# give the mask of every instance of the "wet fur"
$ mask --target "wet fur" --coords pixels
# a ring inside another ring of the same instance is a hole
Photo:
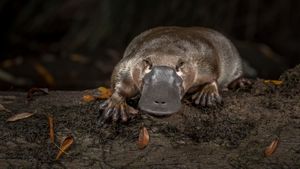
[[[196,104],[200,104],[203,106],[211,106],[221,102],[222,100],[218,89],[226,88],[230,83],[238,78],[242,75],[242,66],[240,57],[236,49],[228,39],[221,34],[213,30],[205,28],[197,27],[186,28],[180,27],[158,27],[147,31],[134,38],[125,50],[124,55],[120,62],[115,67],[111,79],[111,86],[113,93],[111,97],[99,106],[103,111],[100,123],[101,124],[108,119],[127,121],[129,114],[137,114],[136,110],[126,104],[126,98],[131,98],[143,91],[143,79],[146,73],[150,71],[151,66],[155,67],[164,66],[170,68],[182,79],[179,90],[180,96],[176,99],[181,99],[187,93],[193,93],[192,98]],[[155,115],[171,114],[176,112],[168,112],[169,109],[164,109],[166,112],[157,111]],[[145,108],[139,104],[139,107],[143,112]],[[180,104],[180,100],[176,100],[176,104]],[[158,108],[153,105],[153,109]],[[147,109],[149,114],[151,109]],[[150,101],[153,104],[157,102]],[[150,93],[154,91],[147,91]]]
[[[111,80],[113,90],[120,90],[120,93],[124,93],[126,97],[131,97],[140,91],[144,74],[143,66],[143,59],[148,59],[155,65],[163,65],[175,68],[175,67],[179,60],[183,60],[189,69],[184,72],[185,77],[183,77],[185,92],[191,92],[201,84],[212,82],[216,80],[220,88],[225,88],[230,83],[242,75],[242,66],[240,57],[236,49],[230,41],[224,36],[218,32],[210,29],[199,27],[184,28],[182,27],[157,27],[144,32],[132,40],[125,51],[122,59],[115,68]]]

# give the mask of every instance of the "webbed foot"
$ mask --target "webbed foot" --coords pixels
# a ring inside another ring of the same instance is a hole
[[[212,106],[217,104],[218,103],[220,104],[222,101],[222,99],[219,93],[217,84],[215,81],[204,86],[201,90],[197,92],[192,96],[192,100],[198,105],[199,104],[203,106]]]
[[[124,98],[119,97],[115,97],[114,95],[99,105],[100,110],[103,110],[103,112],[99,120],[99,125],[103,125],[106,121],[111,120],[114,122],[116,122],[120,120],[123,122],[127,122],[130,115],[134,115],[138,113],[138,111],[127,104]]]
[[[248,79],[244,78],[239,78],[235,80],[228,85],[228,88],[232,89],[243,88],[244,88],[251,85],[252,83],[252,81]]]

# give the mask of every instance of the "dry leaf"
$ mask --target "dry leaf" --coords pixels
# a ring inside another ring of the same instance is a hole
[[[275,85],[280,85],[284,82],[280,80],[265,80],[262,82],[267,83],[271,83]]]
[[[14,60],[10,59],[6,59],[8,60],[5,60],[1,63],[2,67],[7,68],[12,67],[14,64]]]
[[[6,108],[1,104],[0,105],[0,111],[10,112],[11,111]]]
[[[7,59],[1,62],[1,66],[4,68],[9,68],[13,66],[19,65],[23,63],[24,59],[24,58],[20,56],[18,57],[17,57],[13,59]]]
[[[265,149],[264,154],[267,158],[268,157],[272,155],[274,153],[278,146],[279,140],[280,139],[277,139],[273,140],[271,144]]]
[[[112,93],[111,89],[110,89],[103,87],[99,87],[98,90],[100,94],[99,98],[102,99],[108,99],[112,94]]]
[[[95,100],[96,98],[94,96],[90,95],[84,95],[82,99],[83,99],[84,102],[90,102]]]
[[[49,135],[51,143],[54,143],[54,130],[53,121],[53,117],[49,116],[48,115],[48,119],[49,131]]]
[[[89,59],[86,57],[82,55],[78,54],[72,54],[70,57],[70,58],[73,62],[77,62],[83,64],[85,64],[89,62]]]
[[[36,92],[40,92],[44,94],[49,94],[49,92],[48,88],[34,88],[36,87],[32,88],[28,91],[27,96],[28,99],[31,99]]]
[[[11,122],[23,119],[27,118],[33,115],[35,113],[25,112],[23,113],[21,113],[14,115],[7,119],[8,122]]]
[[[54,86],[55,82],[54,78],[50,72],[41,64],[39,63],[35,63],[34,66],[36,70],[38,73],[39,74],[43,77],[47,84],[51,86]]]
[[[147,129],[144,127],[143,126],[140,130],[138,142],[137,145],[138,143],[138,148],[141,149],[143,149],[148,145],[149,141],[149,135]]]
[[[63,141],[59,149],[60,149],[56,157],[56,160],[58,160],[65,151],[73,144],[74,140],[72,136],[67,136]]]

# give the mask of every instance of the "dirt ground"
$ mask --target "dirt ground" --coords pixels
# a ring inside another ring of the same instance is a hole
[[[210,169],[217,168],[227,169],[231,168],[240,169],[300,169],[300,64],[293,69],[286,71],[280,78],[284,83],[277,85],[258,80],[249,88],[223,92],[224,104],[213,108],[198,107],[191,104],[188,96],[184,101],[183,111],[166,118],[156,118],[144,114],[140,114],[125,124],[107,124],[103,126],[97,126],[97,120],[101,114],[98,109],[99,101],[87,103],[82,101],[82,95],[95,92],[95,90],[83,91],[52,91],[47,95],[34,96],[32,100],[26,99],[26,93],[12,92],[0,92],[0,102],[7,110],[0,111],[0,168],[111,168],[126,168],[130,169],[151,168],[159,169],[178,168],[197,168]],[[55,160],[58,148],[50,143],[47,118],[50,114],[54,119],[54,127],[57,145],[60,139],[71,134],[74,138],[74,143],[67,152],[59,160]],[[143,150],[138,149],[137,144],[140,126],[144,126],[149,130],[150,140],[149,145]],[[14,122],[7,122],[7,118],[19,112],[31,112],[36,113],[29,118]],[[269,157],[264,157],[264,151],[275,139],[279,139],[279,144],[275,152]],[[134,107],[137,101],[129,101]]]

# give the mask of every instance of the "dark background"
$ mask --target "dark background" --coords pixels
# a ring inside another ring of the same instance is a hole
[[[233,40],[242,55],[257,73],[258,77],[276,80],[283,71],[300,63],[300,0],[230,0],[226,1],[214,0],[111,0],[54,0],[50,1],[36,0],[0,0],[0,90],[26,90],[31,87],[48,87],[52,89],[63,89],[68,90],[94,88],[100,86],[108,86],[111,72],[114,66],[120,59],[125,48],[132,38],[143,31],[153,27],[170,25],[185,26],[203,26],[215,29],[223,33]]]

